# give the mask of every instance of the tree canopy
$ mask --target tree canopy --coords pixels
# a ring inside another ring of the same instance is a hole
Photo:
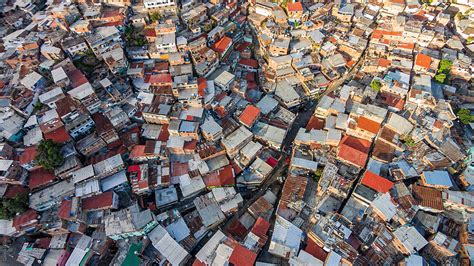
[[[445,83],[448,79],[449,74],[452,66],[452,62],[451,61],[446,59],[443,59],[440,61],[439,68],[436,75],[435,76],[435,80],[439,83]]]
[[[64,159],[61,153],[61,145],[50,140],[42,140],[38,147],[38,153],[36,159],[41,166],[47,170],[52,170],[56,167],[63,165]]]
[[[29,209],[28,202],[28,195],[27,193],[17,194],[14,198],[8,199],[10,198],[1,198],[0,201],[0,219],[10,219],[16,216],[18,212],[19,213],[22,213]]]
[[[474,117],[468,109],[463,108],[459,110],[458,109],[457,115],[462,124],[468,124],[474,121]]]
[[[381,89],[382,85],[381,81],[377,79],[373,79],[370,84],[370,87],[374,90],[378,92]]]

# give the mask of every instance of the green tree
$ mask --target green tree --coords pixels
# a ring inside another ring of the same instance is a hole
[[[159,12],[156,12],[149,14],[150,20],[152,23],[159,21],[162,17],[162,16]]]
[[[0,199],[0,219],[10,219],[14,217],[18,213],[22,213],[29,209],[28,202],[28,195],[27,193],[23,193],[15,196],[14,198],[10,199],[4,198]]]
[[[453,63],[450,60],[446,59],[442,59],[439,66],[438,73],[449,73]]]
[[[435,80],[439,83],[440,83],[444,84],[446,80],[447,76],[447,75],[443,73],[439,73],[435,75]]]
[[[61,153],[61,145],[50,140],[42,140],[38,147],[38,153],[36,159],[41,166],[47,170],[52,170],[56,167],[63,165],[64,159]]]
[[[407,135],[405,135],[400,138],[400,139],[403,143],[409,147],[414,147],[416,144],[414,140],[411,136]]]
[[[440,61],[439,68],[436,75],[435,76],[435,80],[439,83],[445,83],[448,79],[449,74],[452,66],[452,62],[451,61],[446,59],[443,59]]]
[[[374,90],[378,92],[379,92],[382,86],[382,85],[381,81],[377,79],[373,79],[370,84],[370,87]]]
[[[468,124],[474,121],[474,117],[468,109],[463,108],[459,110],[458,109],[457,115],[462,124]]]

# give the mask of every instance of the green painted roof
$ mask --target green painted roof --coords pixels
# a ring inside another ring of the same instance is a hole
[[[137,243],[139,244],[132,244],[129,249],[128,253],[122,264],[124,266],[138,266],[140,265],[140,261],[139,257],[135,254],[135,251],[140,252],[142,248],[143,244],[141,243]]]

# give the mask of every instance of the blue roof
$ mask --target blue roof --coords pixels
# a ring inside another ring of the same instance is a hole
[[[453,186],[453,184],[449,175],[447,171],[442,171],[438,170],[436,171],[427,171],[423,172],[424,177],[427,184],[432,185],[445,186],[449,187]]]

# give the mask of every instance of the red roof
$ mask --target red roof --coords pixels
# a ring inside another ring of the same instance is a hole
[[[245,78],[248,82],[253,81],[255,81],[255,76],[256,76],[254,72],[248,72],[245,76]]]
[[[29,189],[20,185],[13,185],[9,184],[8,183],[7,188],[3,196],[3,198],[8,198],[10,199],[15,197],[20,194],[27,193],[29,192]]]
[[[403,49],[407,49],[412,50],[414,49],[415,45],[414,43],[399,43],[397,46],[397,48]]]
[[[89,82],[88,81],[85,75],[78,69],[74,69],[74,70],[68,72],[67,75],[71,83],[72,88],[75,88],[87,82]]]
[[[203,177],[203,180],[207,187],[215,187],[230,186],[234,186],[235,184],[235,176],[233,167],[230,164],[226,166],[219,170],[209,174]]]
[[[257,254],[240,245],[241,244],[237,244],[234,249],[228,261],[234,265],[243,266],[253,266],[256,260],[257,256]]]
[[[32,209],[30,209],[28,210],[22,214],[14,217],[12,226],[16,228],[17,230],[21,230],[21,228],[22,226],[30,223],[34,220],[38,218],[36,217],[38,216],[36,211]]]
[[[92,196],[91,197],[83,198],[81,201],[83,210],[92,210],[107,209],[112,207],[113,203],[113,193],[114,192],[110,191],[109,192],[105,192],[101,194]]]
[[[261,217],[258,217],[251,231],[251,232],[260,237],[266,236],[267,233],[270,226],[270,223]]]
[[[253,125],[260,114],[260,109],[252,105],[248,105],[241,114],[239,118],[240,122],[241,122],[247,126],[250,127]]]
[[[258,67],[258,61],[254,59],[251,59],[243,58],[239,60],[239,65],[247,66],[252,68],[257,69]]]
[[[41,168],[31,172],[31,173],[28,186],[32,189],[39,187],[52,181],[55,179],[55,175],[52,173],[42,168]]]
[[[144,35],[147,37],[156,37],[156,31],[153,29],[144,29]]]
[[[64,126],[61,127],[55,130],[44,134],[45,139],[53,140],[56,143],[64,143],[70,140],[71,139],[69,134],[65,128]]]
[[[130,153],[129,158],[132,159],[144,156],[145,154],[145,145],[134,145]]]
[[[215,51],[221,54],[223,54],[230,46],[232,42],[232,39],[226,36],[224,36],[214,44],[213,44],[211,48]]]
[[[163,74],[159,74],[147,75],[145,78],[145,82],[148,83],[153,84],[168,83],[172,83],[172,78],[170,74],[164,73]]]
[[[168,124],[163,124],[162,128],[161,129],[160,133],[158,137],[158,141],[160,141],[164,142],[168,141],[170,135],[168,129]]]
[[[192,266],[206,266],[206,264],[205,264],[198,259],[196,258],[193,262]]]
[[[387,59],[381,58],[378,61],[378,66],[386,68],[390,66],[391,62],[392,61]]]
[[[287,3],[287,8],[288,12],[303,12],[303,7],[301,3],[302,2],[296,2],[292,3]]]
[[[205,93],[205,89],[207,88],[207,82],[206,78],[202,77],[199,77],[197,81],[198,81],[198,94],[202,97],[203,97]]]
[[[382,97],[384,98],[385,103],[389,106],[394,108],[398,110],[402,110],[404,106],[405,102],[404,99],[396,95],[387,93],[382,93]]]
[[[417,55],[415,61],[415,65],[428,69],[430,68],[432,59],[430,56],[420,53],[418,54]]]
[[[359,128],[372,133],[377,134],[380,128],[380,123],[376,122],[372,120],[362,116],[363,117],[359,117],[357,125]]]
[[[274,167],[278,164],[278,160],[271,156],[265,161],[265,162],[272,167]]]
[[[308,238],[307,245],[305,249],[305,251],[312,255],[314,257],[324,262],[326,259],[328,255],[328,254],[323,248],[319,246],[310,238]]]
[[[247,233],[247,229],[248,230],[239,220],[234,220],[227,229],[226,232],[230,234],[233,237],[239,239],[243,239]]]
[[[369,171],[366,171],[360,183],[376,191],[381,193],[385,193],[389,191],[393,186],[394,184],[393,182],[374,173]]]
[[[60,207],[58,211],[58,216],[59,218],[67,220],[68,219],[71,217],[72,204],[72,200],[68,200],[64,199],[61,203]]]
[[[20,164],[23,165],[29,163],[34,160],[37,154],[37,148],[36,146],[32,146],[24,149],[23,153],[20,155],[19,160]]]
[[[48,249],[51,241],[51,237],[44,237],[37,239],[35,242],[35,246],[38,248]]]
[[[235,50],[239,52],[243,52],[245,49],[251,45],[251,43],[247,42],[243,42],[239,44],[235,47]]]
[[[368,157],[368,154],[371,143],[369,141],[361,139],[346,135],[344,136],[339,145],[338,158],[350,163],[356,166],[360,167],[364,167]]]
[[[306,127],[306,130],[309,131],[312,129],[323,129],[324,127],[324,120],[317,118],[319,117],[313,116],[312,116],[309,121]]]

